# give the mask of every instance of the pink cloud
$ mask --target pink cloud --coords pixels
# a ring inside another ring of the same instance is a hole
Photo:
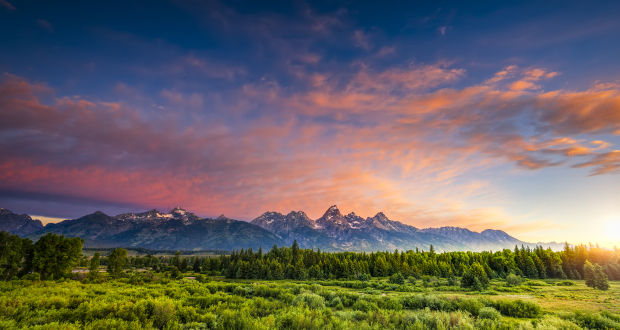
[[[0,6],[2,6],[6,8],[9,12],[16,10],[16,9],[12,4],[5,0],[0,0]]]
[[[609,151],[603,135],[620,130],[620,118],[616,116],[619,90],[598,88],[580,92],[558,91],[541,93],[504,90],[481,84],[459,89],[441,87],[461,79],[466,71],[434,65],[376,70],[366,66],[348,78],[318,73],[307,75],[309,90],[289,94],[274,83],[247,85],[233,98],[235,102],[221,104],[220,110],[231,114],[230,121],[258,105],[270,110],[243,129],[213,120],[183,124],[179,113],[169,112],[165,116],[144,118],[139,110],[123,103],[59,97],[48,103],[41,102],[40,95],[54,93],[50,88],[8,74],[0,87],[0,129],[13,137],[0,144],[0,152],[11,157],[0,161],[0,189],[77,196],[98,201],[117,201],[145,208],[181,205],[200,214],[224,214],[249,220],[266,210],[304,209],[316,218],[329,205],[336,203],[342,208],[368,215],[380,210],[391,210],[388,216],[418,226],[433,224],[484,226],[504,226],[511,219],[494,209],[469,209],[458,202],[473,195],[490,192],[493,188],[478,182],[456,183],[458,179],[479,168],[510,162],[531,170],[566,164],[578,168],[588,168],[593,175],[614,174],[618,167],[615,151]],[[174,104],[191,103],[191,94],[165,89],[160,94]],[[525,135],[514,122],[525,116],[535,124],[536,135]],[[314,121],[328,116],[331,122]],[[592,134],[592,139],[574,136]]]
[[[521,91],[531,89],[538,89],[542,88],[540,86],[528,81],[526,81],[520,80],[522,81],[517,81],[513,83],[509,86],[510,90],[517,91]]]

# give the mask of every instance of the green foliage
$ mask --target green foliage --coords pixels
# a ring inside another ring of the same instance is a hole
[[[403,275],[400,273],[395,273],[390,277],[389,282],[395,284],[402,285],[405,283],[405,279]]]
[[[620,322],[611,318],[606,317],[601,314],[586,313],[577,311],[571,314],[561,315],[563,319],[572,321],[573,322],[584,328],[591,329],[620,329]]]
[[[371,279],[370,275],[365,273],[358,275],[358,280],[364,282],[370,281]]]
[[[91,279],[95,279],[99,277],[99,273],[100,259],[101,254],[98,252],[96,252],[90,261],[89,266],[89,276]]]
[[[494,308],[492,307],[484,307],[479,309],[477,313],[478,317],[482,319],[497,320],[501,319],[501,313]]]
[[[316,294],[308,292],[304,293],[300,294],[293,300],[292,305],[295,306],[306,306],[311,309],[325,309],[325,299],[322,297]]]
[[[22,239],[17,235],[12,235],[8,232],[0,231],[0,280],[11,280],[18,272],[22,256],[29,250],[29,246],[33,243],[28,239]]]
[[[364,300],[358,300],[353,304],[352,309],[357,311],[361,311],[367,313],[372,311],[376,311],[380,310],[376,303]]]
[[[41,280],[40,279],[40,274],[38,273],[29,273],[31,274],[26,274],[21,277],[22,280],[37,281]]]
[[[575,282],[568,280],[564,280],[562,281],[558,282],[557,281],[556,286],[575,286],[576,284]]]
[[[609,288],[608,279],[607,274],[604,273],[602,267],[598,264],[592,264],[588,261],[586,261],[584,266],[585,280],[586,285],[593,288],[600,290],[608,290]]]
[[[458,303],[458,309],[464,311],[466,311],[470,313],[475,316],[478,316],[480,310],[486,307],[483,303],[476,299],[467,298],[462,300]]]
[[[504,315],[513,317],[528,318],[533,318],[538,317],[542,315],[542,308],[536,303],[519,299],[514,300],[502,299],[500,300],[495,300],[490,303],[491,306],[498,310]]]
[[[506,281],[508,285],[513,286],[517,286],[521,285],[522,281],[521,278],[513,273],[511,273],[506,277]]]
[[[27,258],[32,261],[30,267],[33,272],[38,272],[43,280],[54,278],[58,279],[62,278],[64,274],[71,271],[72,267],[76,264],[80,257],[83,243],[84,240],[76,237],[72,238],[65,238],[64,235],[59,236],[55,234],[49,233],[42,237],[34,244],[34,248],[31,250],[32,256]]]
[[[112,276],[117,277],[122,273],[123,268],[127,262],[127,250],[119,248],[113,251],[107,258],[107,272],[111,274]]]

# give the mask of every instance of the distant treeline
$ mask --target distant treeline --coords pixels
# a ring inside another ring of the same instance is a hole
[[[117,247],[119,248],[123,248],[127,250],[139,252],[137,253],[142,254],[149,254],[153,255],[158,254],[174,255],[177,251],[184,255],[192,255],[201,253],[205,253],[217,255],[221,255],[222,254],[227,255],[232,252],[228,250],[156,250],[138,247]],[[90,247],[81,249],[84,251],[99,252],[111,252],[118,248],[103,248]]]
[[[203,270],[220,271],[228,278],[255,279],[322,279],[359,277],[363,274],[382,277],[396,274],[420,278],[425,275],[448,278],[461,277],[472,278],[472,273],[482,282],[512,274],[534,279],[554,278],[567,279],[582,279],[586,275],[589,264],[596,264],[611,280],[620,280],[620,251],[616,248],[612,250],[601,248],[597,245],[581,245],[572,247],[566,244],[563,251],[557,252],[537,246],[533,249],[522,246],[495,252],[450,252],[436,253],[431,245],[430,251],[404,251],[364,253],[346,252],[330,253],[299,248],[296,242],[290,247],[278,247],[274,245],[268,253],[255,252],[251,249],[234,251],[228,256],[221,256],[216,259],[206,260],[202,266]]]
[[[260,247],[256,253],[251,248],[232,251],[228,256],[224,250],[209,250],[221,253],[219,257],[197,256],[183,257],[183,252],[176,251],[174,256],[155,256],[156,253],[173,253],[167,250],[130,249],[148,254],[144,256],[128,257],[125,249],[89,248],[83,249],[89,251],[114,251],[109,256],[101,257],[98,252],[94,260],[82,255],[83,240],[50,234],[42,237],[36,243],[5,232],[0,232],[0,279],[6,280],[32,273],[38,273],[41,279],[59,278],[76,266],[87,267],[96,273],[99,266],[107,266],[117,274],[128,267],[177,272],[190,270],[211,275],[221,275],[233,279],[293,279],[297,280],[316,279],[367,279],[371,276],[380,277],[393,276],[398,283],[409,277],[419,278],[426,276],[460,279],[468,287],[485,287],[489,280],[498,277],[505,278],[512,274],[533,279],[557,278],[562,279],[579,279],[600,278],[620,280],[620,251],[601,248],[597,245],[565,246],[563,251],[557,252],[538,246],[533,249],[522,246],[495,252],[450,252],[436,253],[431,245],[429,252],[423,250],[372,252],[326,252],[310,249],[301,249],[295,241],[291,247],[279,247],[275,245],[265,254]],[[197,251],[184,251],[193,254]]]

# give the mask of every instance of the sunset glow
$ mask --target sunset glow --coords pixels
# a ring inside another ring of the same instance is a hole
[[[111,2],[95,10],[87,2],[43,3],[37,6],[10,0],[0,7],[0,159],[0,206],[18,213],[38,214],[44,222],[74,218],[100,210],[110,215],[158,209],[166,212],[176,206],[203,216],[252,220],[266,211],[304,211],[315,220],[331,205],[364,217],[383,211],[390,219],[418,227],[460,226],[473,230],[500,229],[529,242],[568,241],[575,244],[593,242],[610,248],[620,240],[620,218],[609,219],[609,214],[620,214],[620,24],[620,5],[610,2],[586,8],[586,2],[540,8],[536,1],[507,8],[496,2],[474,5],[463,2],[382,5],[378,3],[280,2],[155,1]]]

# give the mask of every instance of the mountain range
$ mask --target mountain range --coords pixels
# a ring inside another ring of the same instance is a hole
[[[365,219],[352,212],[344,216],[335,205],[329,208],[321,218],[312,221],[303,211],[291,212],[285,215],[277,212],[266,212],[250,222],[231,219],[222,215],[217,218],[202,218],[177,207],[166,213],[155,210],[139,213],[126,213],[114,216],[110,216],[98,211],[80,218],[44,225],[39,221],[25,214],[19,215],[0,207],[0,230],[35,240],[48,233],[53,233],[85,239],[84,247],[141,247],[151,249],[184,250],[199,250],[216,249],[229,250],[245,248],[269,248],[275,245],[291,245],[295,239],[302,248],[312,248],[327,251],[361,251],[430,249],[431,245],[438,251],[468,251],[499,250],[517,245],[552,247],[556,251],[564,245],[556,243],[529,243],[521,241],[500,230],[488,229],[480,233],[457,227],[446,227],[421,229],[388,219],[382,212]]]

